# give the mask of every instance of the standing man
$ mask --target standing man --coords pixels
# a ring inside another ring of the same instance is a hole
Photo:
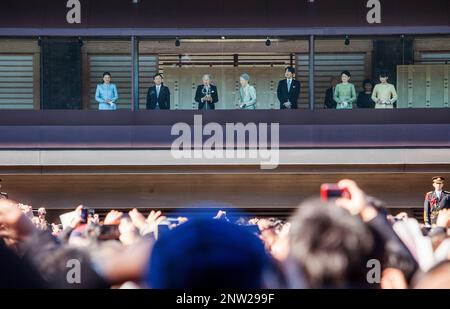
[[[158,109],[165,110],[170,110],[170,93],[169,88],[163,85],[163,78],[162,74],[156,74],[154,77],[154,86],[148,89],[147,98],[146,108],[152,110]]]
[[[201,110],[205,109],[206,110],[215,110],[215,103],[219,102],[217,87],[211,84],[211,77],[209,74],[205,74],[202,78],[203,84],[198,86],[196,91],[195,100],[199,105],[198,109]]]
[[[285,75],[286,79],[280,81],[278,85],[277,94],[278,99],[280,103],[280,109],[298,109],[298,100],[300,93],[300,82],[294,79],[295,77],[295,69],[290,66],[285,69]]]
[[[8,194],[4,192],[1,192],[2,183],[1,185],[2,180],[0,178],[0,199],[6,199],[8,198]]]
[[[433,224],[435,224],[440,210],[447,208],[450,208],[450,193],[446,191],[443,191],[444,181],[445,181],[444,177],[436,176],[432,178],[434,190],[427,193],[425,197],[424,206],[424,222],[426,226],[430,226]]]
[[[330,88],[327,89],[325,95],[324,104],[324,108],[327,109],[336,109],[337,105],[337,103],[334,99],[334,95],[335,89],[337,85],[339,82],[337,77],[336,76],[332,76],[330,79]]]

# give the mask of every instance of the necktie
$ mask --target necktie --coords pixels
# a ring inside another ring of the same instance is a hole
[[[288,81],[288,91],[290,91],[291,87],[291,82],[293,81],[289,80]]]
[[[157,92],[156,90],[157,94],[157,98],[159,98],[160,92],[160,86],[159,86],[156,88]]]

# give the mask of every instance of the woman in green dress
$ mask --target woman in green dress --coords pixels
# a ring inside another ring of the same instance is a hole
[[[353,109],[353,103],[355,103],[357,99],[355,87],[352,83],[349,82],[351,78],[351,74],[347,71],[343,71],[341,74],[341,80],[342,82],[337,85],[335,89],[334,95],[334,99],[337,103],[337,109]]]

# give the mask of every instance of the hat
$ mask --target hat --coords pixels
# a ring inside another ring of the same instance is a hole
[[[433,182],[444,182],[445,180],[445,178],[440,176],[434,176],[432,179]]]

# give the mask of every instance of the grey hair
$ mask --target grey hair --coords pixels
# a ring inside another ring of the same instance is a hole
[[[211,80],[211,75],[209,74],[204,74],[202,78],[202,80]]]
[[[244,73],[239,77],[244,80],[249,81],[250,77],[247,73]]]

